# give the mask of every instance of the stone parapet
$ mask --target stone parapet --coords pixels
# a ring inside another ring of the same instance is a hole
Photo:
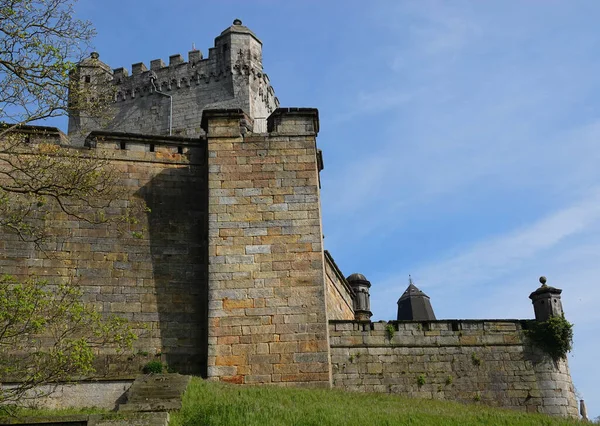
[[[577,417],[577,406],[567,361],[554,362],[532,345],[523,333],[529,321],[515,320],[444,320],[419,322],[407,321],[377,322],[335,321],[329,322],[333,381],[334,387],[350,390],[408,394],[414,397],[443,399],[473,402],[525,411],[573,417]]]
[[[346,280],[333,259],[327,250],[325,250],[325,271],[327,294],[327,312],[329,320],[355,320],[355,315],[353,301],[353,292]]]
[[[290,134],[293,135],[308,135],[317,136],[319,129],[319,125],[318,110],[314,108],[278,108],[267,118],[267,129],[269,133],[276,133],[282,135]]]
[[[80,286],[84,301],[103,314],[120,316],[130,321],[139,337],[135,344],[134,353],[116,353],[114,348],[105,347],[99,350],[95,365],[98,378],[125,379],[139,374],[141,365],[158,358],[177,371],[206,375],[207,264],[208,185],[207,180],[206,141],[199,139],[158,137],[98,132],[88,138],[89,149],[79,148],[77,154],[104,162],[118,180],[124,191],[105,211],[107,215],[123,215],[141,198],[150,209],[140,213],[136,223],[124,225],[95,224],[67,215],[50,199],[46,205],[45,230],[51,237],[44,244],[45,253],[32,243],[25,242],[16,234],[0,229],[0,273],[26,279],[31,276],[54,283],[71,282]],[[61,143],[60,134],[49,129],[27,128],[29,134],[36,137],[42,130],[49,135],[45,143]],[[86,207],[70,206],[71,211]]]

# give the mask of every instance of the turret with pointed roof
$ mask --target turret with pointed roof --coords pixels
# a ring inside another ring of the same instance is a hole
[[[436,318],[431,305],[429,297],[414,285],[411,277],[409,275],[409,285],[398,301],[398,307],[397,320],[415,320],[420,321],[435,320]]]

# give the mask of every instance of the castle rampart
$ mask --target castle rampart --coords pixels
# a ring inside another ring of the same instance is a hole
[[[342,273],[339,269],[329,252],[325,249],[325,274],[327,294],[327,311],[329,320],[355,320],[354,303],[354,295],[352,290]]]
[[[348,390],[399,393],[414,397],[456,400],[466,402],[476,402],[524,411],[576,417],[578,412],[573,386],[566,361],[555,362],[531,345],[522,332],[528,321],[518,320],[443,320],[439,321],[397,321],[387,322],[330,321],[330,339],[334,387]]]
[[[131,320],[139,335],[134,356],[121,356],[108,347],[100,350],[97,363],[98,379],[129,380],[150,359],[160,359],[176,371],[234,383],[334,387],[358,391],[396,392],[419,397],[459,400],[566,416],[578,415],[567,361],[553,362],[530,344],[523,331],[529,322],[520,320],[436,320],[428,297],[411,283],[404,299],[409,315],[424,314],[427,321],[370,322],[370,281],[357,272],[345,278],[323,245],[319,174],[323,164],[315,141],[319,130],[318,110],[311,108],[280,108],[262,68],[261,42],[237,20],[217,38],[206,60],[199,51],[191,51],[187,63],[178,55],[172,55],[167,66],[160,60],[133,65],[131,75],[124,69],[112,70],[95,55],[83,61],[73,77],[81,84],[99,85],[107,81],[116,89],[115,118],[107,128],[99,129],[93,118],[71,114],[69,132],[82,155],[107,160],[127,191],[108,213],[123,214],[139,198],[150,208],[126,229],[91,224],[69,216],[52,204],[44,224],[54,238],[46,244],[51,257],[4,229],[0,231],[0,273],[26,278],[31,275],[54,282],[72,279],[83,290],[84,300],[105,314],[115,314]],[[560,290],[545,285],[545,278],[532,296],[538,321],[561,315]],[[25,134],[30,146],[42,141],[66,145],[66,136],[54,128],[26,127],[16,130]]]
[[[0,237],[1,272],[25,278],[31,274],[51,280],[74,278],[84,292],[84,300],[106,314],[118,314],[138,325],[137,356],[127,358],[104,348],[97,359],[98,379],[130,379],[146,361],[158,356],[176,370],[231,382],[334,387],[362,391],[395,392],[421,397],[477,402],[522,410],[572,416],[577,414],[571,379],[565,360],[555,363],[532,346],[522,333],[527,320],[459,320],[377,323],[351,320],[358,302],[350,284],[368,285],[365,277],[355,273],[346,280],[322,245],[316,139],[318,128],[316,109],[280,109],[267,121],[269,133],[253,134],[253,121],[241,110],[205,111],[203,122],[206,138],[152,136],[99,131],[89,134],[84,151],[110,160],[111,166],[119,173],[130,197],[116,203],[114,213],[119,214],[138,196],[152,209],[124,234],[108,227],[81,222],[53,209],[46,223],[54,239],[51,259],[6,231]],[[542,286],[533,295],[549,293],[556,298],[559,290]],[[46,139],[64,140],[64,136],[53,130]],[[43,140],[37,131],[30,131],[31,141]]]
[[[102,349],[97,360],[97,373],[100,378],[129,378],[137,374],[140,366],[157,356],[183,372],[205,374],[206,357],[207,229],[207,187],[206,140],[191,138],[132,135],[103,132],[94,132],[86,140],[91,149],[79,148],[80,155],[107,159],[126,191],[124,197],[113,202],[107,214],[122,215],[136,199],[143,199],[151,210],[139,215],[139,223],[122,228],[106,225],[97,225],[68,216],[50,201],[47,205],[49,211],[45,219],[46,232],[52,236],[44,245],[45,253],[36,248],[35,244],[23,242],[15,233],[0,231],[0,274],[8,274],[24,279],[33,276],[51,283],[68,281],[80,285],[85,300],[102,313],[118,315],[131,321],[140,337],[135,346],[143,356],[119,355],[109,348]],[[39,140],[47,143],[64,141],[64,135],[55,130],[51,132],[31,132],[31,144]]]

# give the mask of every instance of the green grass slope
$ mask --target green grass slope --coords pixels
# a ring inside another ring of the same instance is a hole
[[[536,425],[554,426],[579,425],[578,421],[490,408],[477,404],[466,405],[453,402],[404,398],[398,395],[354,393],[332,390],[317,390],[286,388],[272,386],[252,387],[209,382],[194,377],[185,395],[182,410],[171,415],[170,426],[230,426],[234,425],[255,426],[286,425],[303,426],[364,425],[368,426],[417,425],[446,425],[450,426],[489,425],[531,426]]]

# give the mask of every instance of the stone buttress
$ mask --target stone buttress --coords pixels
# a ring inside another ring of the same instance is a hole
[[[318,113],[316,109],[285,108],[276,110],[268,119],[268,134],[251,133],[253,121],[240,110],[224,110],[204,111],[203,127],[207,134],[209,173],[209,335],[208,377],[236,383],[275,383],[329,387],[330,381],[328,331],[325,296],[324,259],[322,244],[316,140],[318,129]]]

